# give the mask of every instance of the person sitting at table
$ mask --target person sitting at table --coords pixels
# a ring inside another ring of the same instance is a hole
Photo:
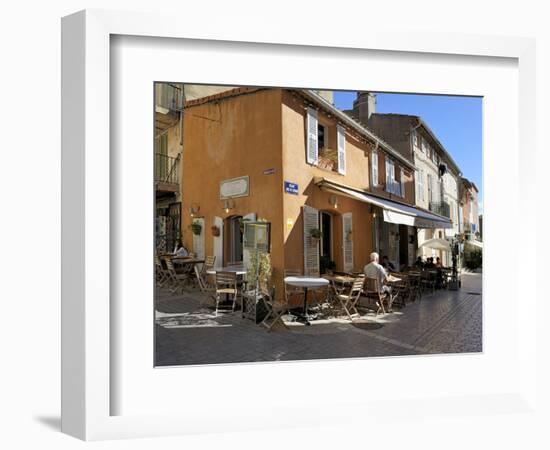
[[[438,268],[442,268],[442,265],[439,257],[437,257],[436,260],[435,267]]]
[[[422,269],[424,267],[425,263],[423,261],[421,256],[418,256],[414,264],[414,266],[420,269]]]
[[[395,272],[396,270],[394,264],[389,260],[388,256],[383,256],[382,260],[382,264],[381,264],[387,272]]]
[[[435,265],[433,261],[433,257],[429,257],[428,259],[427,257],[427,261],[424,268],[431,269],[435,267]]]
[[[178,257],[185,257],[189,256],[189,254],[188,250],[184,247],[181,240],[178,240],[174,249],[174,255]]]
[[[379,264],[379,257],[378,253],[374,252],[370,254],[370,260],[371,262],[364,267],[364,272],[366,277],[371,278],[377,279],[380,293],[388,294],[388,312],[392,312],[392,306],[393,298],[391,294],[391,287],[386,284],[389,280],[389,276],[386,270],[383,266]]]

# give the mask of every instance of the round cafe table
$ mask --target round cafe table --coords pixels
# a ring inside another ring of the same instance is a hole
[[[304,297],[303,314],[301,318],[306,325],[311,325],[307,311],[307,293],[309,288],[317,288],[327,286],[329,283],[328,279],[316,277],[298,276],[290,276],[284,278],[284,282],[289,285],[297,287],[302,287],[304,290]]]

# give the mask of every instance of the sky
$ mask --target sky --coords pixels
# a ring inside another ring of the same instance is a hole
[[[400,94],[377,93],[376,102],[376,112],[383,113],[400,113],[420,116],[431,129],[460,168],[464,177],[475,183],[479,191],[479,211],[482,212],[482,101],[482,97],[471,97],[432,95]],[[340,109],[351,109],[353,101],[356,97],[356,92],[340,92],[334,91],[334,104]]]

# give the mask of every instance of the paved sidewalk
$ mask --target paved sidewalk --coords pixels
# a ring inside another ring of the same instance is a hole
[[[458,291],[439,291],[390,314],[375,316],[371,313],[352,323],[342,320],[318,321],[309,326],[293,323],[288,330],[278,329],[270,333],[250,320],[242,319],[240,313],[214,315],[212,309],[201,303],[205,300],[201,293],[193,293],[177,296],[161,290],[157,291],[156,306],[156,350],[155,361],[157,366],[210,364],[246,362],[296,360],[447,353],[482,352],[482,314],[481,273],[471,273],[462,275],[462,288]]]

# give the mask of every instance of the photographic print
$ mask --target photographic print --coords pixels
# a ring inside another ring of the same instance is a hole
[[[154,158],[155,292],[155,366],[175,366],[482,352],[482,258],[483,252],[482,97],[243,86],[216,86],[175,82],[156,82],[154,92],[154,138],[150,155]]]

